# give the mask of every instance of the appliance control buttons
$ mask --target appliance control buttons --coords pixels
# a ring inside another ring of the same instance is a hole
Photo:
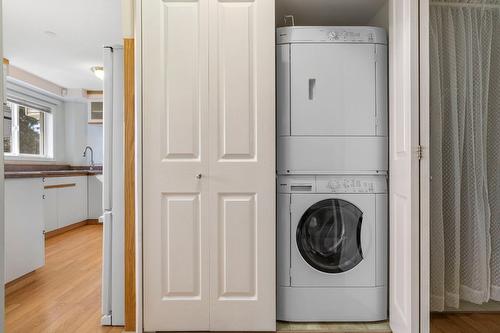
[[[328,190],[334,193],[375,193],[375,185],[373,182],[350,178],[339,178],[337,179],[332,179],[328,181],[325,185]]]
[[[334,31],[330,31],[332,32],[329,32],[328,37],[330,40],[338,40],[339,38],[338,34]]]

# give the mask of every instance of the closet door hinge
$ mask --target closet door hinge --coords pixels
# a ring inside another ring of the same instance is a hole
[[[418,160],[422,160],[423,156],[423,147],[420,145],[418,145],[417,148],[417,156]]]

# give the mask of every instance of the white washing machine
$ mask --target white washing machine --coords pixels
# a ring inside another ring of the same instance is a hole
[[[387,38],[384,29],[372,27],[295,27],[277,28],[277,130],[278,174],[289,174],[377,173],[381,170],[387,170],[388,143],[387,52]]]
[[[285,175],[278,178],[278,225],[277,229],[278,287],[278,303],[277,316],[278,320],[293,321],[375,321],[387,319],[387,242],[388,226],[387,177],[383,175],[362,176],[358,175],[325,175],[305,176]]]

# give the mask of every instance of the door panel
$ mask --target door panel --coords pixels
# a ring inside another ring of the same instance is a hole
[[[162,132],[163,136],[161,142],[165,159],[199,159],[200,147],[200,110],[201,94],[200,79],[200,53],[199,36],[201,28],[199,24],[199,5],[198,1],[185,2],[165,1],[161,9],[162,47],[162,67],[161,71],[165,84],[164,89],[165,107],[162,111],[162,123],[165,124],[166,130]]]
[[[163,194],[162,201],[162,252],[162,296],[164,299],[183,300],[195,299],[200,297],[201,269],[200,250],[201,246],[200,241],[201,218],[200,213],[200,198],[199,194],[190,194],[183,193],[179,194]]]
[[[375,93],[376,67],[375,46],[367,44],[300,44],[291,46],[291,131],[292,135],[342,135],[353,136],[376,135],[376,97]]]
[[[255,117],[257,97],[255,93],[256,67],[255,57],[256,47],[255,29],[256,21],[256,4],[252,1],[234,2],[230,1],[219,1],[215,4],[218,17],[217,22],[217,41],[213,43],[211,47],[216,47],[218,54],[218,68],[213,74],[219,77],[218,88],[219,114],[218,118],[220,131],[219,136],[219,159],[253,159],[255,155],[256,142],[255,131]]]
[[[208,0],[178,1],[151,0],[142,2],[143,16],[143,158],[143,199],[144,327],[146,331],[167,330],[209,330],[208,209],[207,183],[208,163],[208,117]]]
[[[210,171],[209,180],[211,244],[210,267],[211,292],[210,329],[217,331],[275,330],[275,150],[274,15],[274,1],[264,0],[210,0],[210,86],[211,91],[210,100]]]
[[[389,198],[390,230],[390,298],[390,324],[394,333],[419,333],[419,309],[420,304],[419,293],[419,276],[420,272],[419,261],[419,165],[418,156],[416,152],[419,144],[419,60],[418,1],[404,0],[390,1],[390,24],[391,28],[390,67],[390,151],[389,155],[390,171],[390,193]]]
[[[247,299],[256,297],[256,281],[255,276],[256,272],[257,250],[255,242],[256,238],[255,230],[256,224],[256,217],[255,212],[257,203],[254,193],[249,194],[219,194],[219,218],[218,237],[221,241],[217,244],[218,250],[218,260],[220,263],[220,282],[218,299]]]

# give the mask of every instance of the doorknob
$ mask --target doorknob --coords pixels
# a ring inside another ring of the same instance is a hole
[[[198,179],[198,180],[202,178],[202,174],[201,173],[196,175],[196,179]]]

